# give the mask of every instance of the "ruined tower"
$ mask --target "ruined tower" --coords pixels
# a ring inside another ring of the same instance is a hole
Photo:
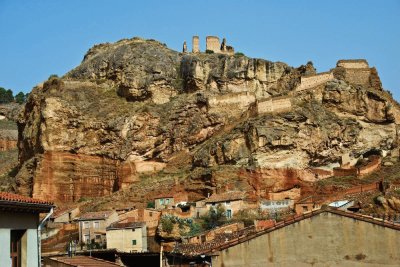
[[[193,36],[192,41],[192,52],[194,53],[198,53],[200,52],[199,47],[199,37],[197,36]]]
[[[220,53],[221,49],[219,48],[221,47],[220,42],[218,37],[214,36],[207,36],[206,39],[206,50],[209,50],[214,52],[215,53]]]
[[[186,41],[184,41],[183,46],[182,52],[185,53],[187,52],[187,46]]]

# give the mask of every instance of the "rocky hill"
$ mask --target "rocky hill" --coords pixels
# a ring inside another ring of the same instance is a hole
[[[19,140],[19,171],[17,179],[19,193],[61,202],[113,195],[109,200],[123,196],[131,200],[144,203],[159,192],[188,192],[192,199],[216,190],[241,189],[253,195],[267,197],[270,192],[291,192],[305,182],[311,182],[334,175],[344,170],[361,170],[358,166],[368,166],[370,156],[398,156],[399,106],[387,91],[383,90],[376,69],[369,67],[365,60],[341,60],[329,73],[317,73],[311,62],[296,68],[280,62],[249,58],[240,54],[230,55],[215,53],[179,53],[156,41],[135,38],[95,46],[88,51],[80,65],[61,78],[52,78],[34,88],[18,120]]]

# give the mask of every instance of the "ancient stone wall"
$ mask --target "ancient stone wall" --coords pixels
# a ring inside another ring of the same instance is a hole
[[[300,83],[295,90],[298,91],[300,91],[312,88],[327,82],[334,79],[333,73],[329,72],[325,73],[320,73],[316,75],[304,77],[301,77],[301,81]]]
[[[346,81],[352,84],[360,85],[365,86],[369,86],[370,84],[370,77],[371,71],[369,68],[361,69],[360,68],[356,69],[355,68],[353,69],[345,69],[345,78],[344,76],[345,81]]]
[[[362,59],[358,60],[339,60],[337,63],[337,67],[350,68],[360,69],[361,68],[369,68],[369,65],[367,61]]]
[[[235,104],[242,108],[247,107],[252,103],[254,103],[256,99],[255,95],[251,93],[247,92],[241,92],[237,93],[232,93],[220,96],[214,96],[210,98],[209,97],[208,103],[210,107],[216,107],[222,105],[230,105]]]
[[[291,97],[279,97],[277,98],[271,98],[263,100],[260,100],[257,104],[257,112],[258,114],[274,112],[281,112],[290,110],[292,106],[291,101]]]
[[[192,41],[192,52],[194,53],[198,53],[200,52],[199,45],[199,37],[197,36],[193,36]]]
[[[209,50],[214,52],[215,53],[220,53],[221,49],[220,51],[221,45],[218,37],[214,36],[207,36],[206,39],[206,50]]]
[[[380,168],[382,159],[378,156],[372,156],[369,158],[369,162],[365,165],[360,167],[350,167],[342,168],[344,167],[334,168],[333,170],[334,176],[360,176],[368,174],[373,172]]]
[[[381,158],[377,156],[371,156],[370,158],[370,162],[366,165],[359,168],[359,175],[365,175],[373,172],[379,169],[381,165]]]

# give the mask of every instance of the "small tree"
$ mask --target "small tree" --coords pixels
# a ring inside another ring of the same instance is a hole
[[[207,215],[200,218],[203,220],[203,228],[209,230],[224,224],[227,220],[224,207],[220,204],[215,208],[216,207],[211,207],[207,214]]]
[[[173,230],[174,226],[173,223],[170,218],[166,217],[162,217],[161,220],[162,230],[168,233],[169,235]]]
[[[26,100],[26,96],[23,92],[19,92],[15,97],[15,101],[20,104],[24,103]]]

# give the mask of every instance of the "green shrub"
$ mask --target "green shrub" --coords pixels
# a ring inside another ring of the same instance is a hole
[[[172,221],[168,218],[167,217],[163,217],[161,220],[162,230],[168,233],[169,235],[172,231],[174,226]]]
[[[155,206],[155,202],[154,201],[150,201],[148,202],[146,207],[149,208],[153,208],[154,210]]]
[[[208,50],[208,49],[204,52],[208,54],[212,54],[215,52],[212,50]]]
[[[240,57],[245,56],[245,54],[241,52],[237,52],[233,55],[235,55],[235,57]]]

